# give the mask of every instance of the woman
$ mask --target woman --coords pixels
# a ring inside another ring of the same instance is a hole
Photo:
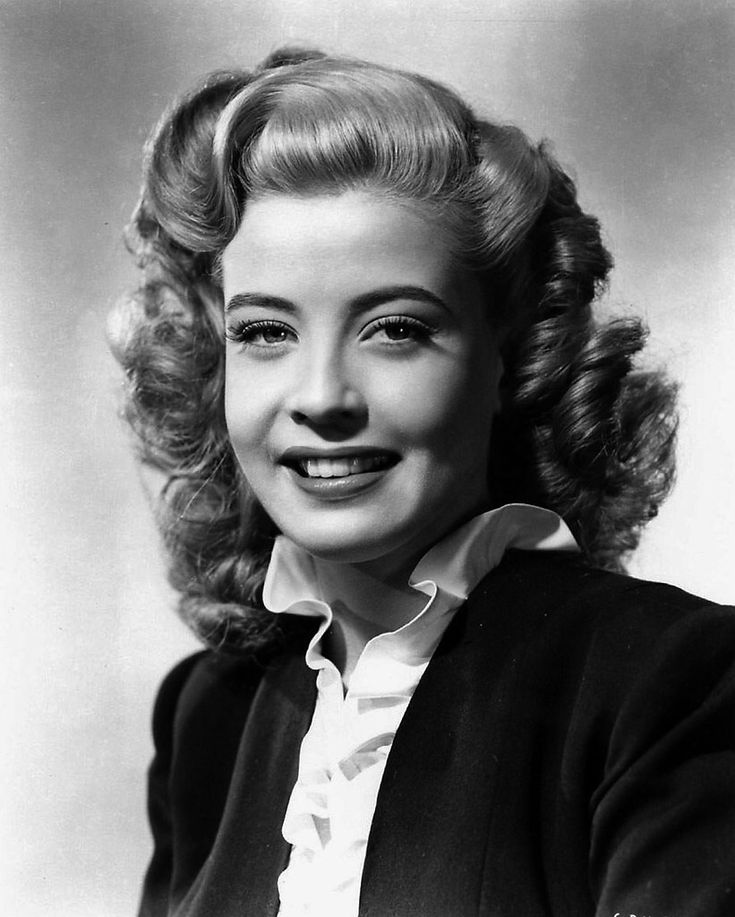
[[[168,112],[150,144],[144,188],[131,236],[145,279],[118,322],[115,347],[130,382],[128,410],[145,461],[167,473],[159,515],[184,618],[210,649],[181,663],[165,680],[156,705],[149,809],[156,846],[140,906],[144,915],[431,915],[726,914],[735,902],[731,848],[735,795],[733,613],[668,586],[635,581],[618,572],[671,484],[674,423],[672,386],[631,366],[645,335],[635,320],[596,324],[590,307],[611,266],[596,220],[580,211],[573,183],[543,146],[534,147],[518,129],[482,122],[448,89],[416,75],[310,52],[284,50],[251,73],[218,73]]]

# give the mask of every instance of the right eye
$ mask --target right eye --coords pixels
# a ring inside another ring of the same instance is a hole
[[[244,347],[275,348],[286,343],[291,340],[295,340],[295,333],[289,326],[280,322],[268,320],[258,321],[235,321],[227,326],[225,334],[227,340],[243,345]]]

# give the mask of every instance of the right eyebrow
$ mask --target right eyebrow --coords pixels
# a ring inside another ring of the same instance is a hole
[[[278,297],[266,294],[254,293],[240,293],[232,296],[226,305],[224,310],[226,314],[238,308],[258,306],[260,307],[276,309],[291,314],[296,313],[296,307],[291,301]]]

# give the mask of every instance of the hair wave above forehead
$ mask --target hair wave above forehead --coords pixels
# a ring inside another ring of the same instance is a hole
[[[215,160],[230,219],[236,219],[244,200],[251,195],[274,193],[305,194],[353,189],[368,185],[402,197],[420,199],[456,194],[464,186],[474,165],[474,121],[470,110],[449,90],[422,77],[356,61],[327,58],[269,71],[239,92],[224,109],[218,121],[214,141]]]
[[[236,233],[249,198],[271,194],[331,194],[366,189],[397,200],[424,203],[442,223],[460,261],[483,270],[508,264],[526,237],[547,200],[553,165],[540,147],[533,146],[519,128],[477,120],[469,108],[453,91],[423,76],[352,59],[323,57],[287,63],[249,73],[225,74],[183,99],[163,122],[152,142],[141,213],[165,230],[165,236],[189,252],[215,260]]]

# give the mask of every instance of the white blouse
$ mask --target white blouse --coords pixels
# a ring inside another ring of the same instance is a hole
[[[579,550],[564,521],[551,511],[523,504],[510,504],[475,517],[429,550],[415,567],[408,585],[427,597],[423,608],[411,621],[394,631],[379,634],[368,641],[357,662],[345,694],[339,669],[321,653],[321,642],[332,621],[332,608],[321,598],[313,557],[282,535],[276,539],[264,587],[264,604],[268,610],[323,618],[322,623],[306,650],[306,664],[316,672],[317,700],[311,725],[301,744],[298,775],[283,822],[282,835],[292,848],[288,865],[279,878],[280,917],[357,917],[360,885],[369,832],[381,780],[394,737],[414,691],[454,613],[481,579],[500,561],[506,548]]]

